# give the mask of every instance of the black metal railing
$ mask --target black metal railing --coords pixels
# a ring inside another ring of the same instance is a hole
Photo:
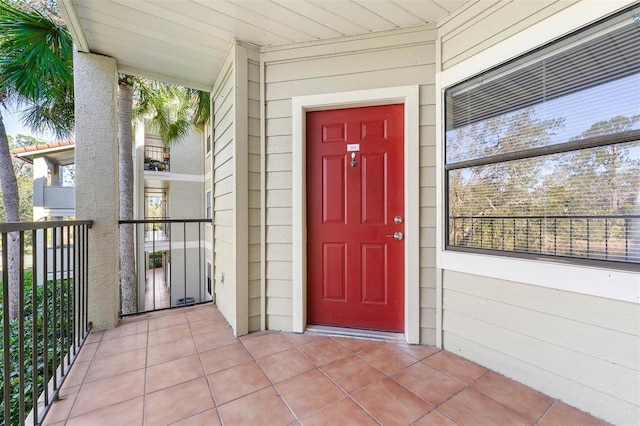
[[[144,146],[144,169],[152,171],[159,171],[170,172],[170,148],[166,147],[150,146]]]
[[[629,263],[640,263],[640,215],[600,215],[596,216],[499,216],[449,217],[449,247],[478,249],[532,254]]]
[[[1,417],[3,425],[41,424],[65,379],[91,328],[87,315],[88,269],[88,233],[93,221],[56,221],[52,222],[0,223],[2,261],[2,346],[1,375],[2,395]]]
[[[121,317],[194,304],[212,302],[212,295],[206,281],[205,224],[211,223],[211,219],[146,219],[143,220],[120,221],[120,232],[133,232],[136,237],[136,261],[138,305],[135,309],[121,307]]]
[[[169,241],[170,237],[171,225],[167,222],[155,222],[158,220],[166,220],[170,218],[158,218],[146,217],[145,220],[149,222],[144,224],[144,242],[163,241]]]

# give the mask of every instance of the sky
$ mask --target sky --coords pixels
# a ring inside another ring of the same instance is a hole
[[[30,135],[35,137],[46,142],[50,142],[55,141],[54,135],[49,134],[36,134],[32,132],[26,127],[24,127],[20,121],[20,113],[13,113],[13,110],[2,109],[2,115],[7,135],[15,137],[20,134],[26,135]]]

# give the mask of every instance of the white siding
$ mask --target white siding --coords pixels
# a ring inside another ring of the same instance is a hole
[[[445,348],[589,412],[617,424],[640,424],[640,307],[636,304],[456,272],[444,271],[443,315]]]
[[[226,59],[224,68],[216,81],[213,92],[213,125],[214,137],[212,143],[213,167],[213,222],[214,226],[213,261],[213,267],[215,283],[215,297],[217,305],[235,331],[237,327],[236,314],[236,279],[235,274],[236,260],[233,254],[235,245],[234,240],[234,227],[235,179],[233,158],[235,145],[234,122],[235,105],[234,76],[234,49]]]
[[[266,96],[266,268],[266,328],[292,330],[292,114],[291,97],[409,85],[420,85],[420,151],[414,154],[420,156],[421,216],[427,219],[421,223],[421,255],[420,282],[408,285],[420,286],[421,310],[421,343],[435,344],[435,239],[431,237],[435,232],[435,32],[433,27],[426,26],[383,33],[269,49],[264,52]]]
[[[447,69],[484,50],[577,2],[579,0],[548,0],[524,1],[490,0],[468,2],[449,17],[439,23],[439,33],[442,45],[442,70]]]
[[[217,305],[232,326],[237,336],[260,329],[260,208],[260,160],[259,87],[259,57],[257,51],[237,41],[230,49],[224,68],[219,74],[213,89],[213,158],[214,254],[213,263]]]
[[[543,262],[521,262],[493,257],[445,252],[439,257],[442,276],[442,323],[444,348],[467,358],[615,424],[640,424],[640,307],[635,284],[636,302],[620,298],[633,279],[618,271],[554,265]],[[529,2],[485,1],[469,2],[452,16],[438,24],[441,47],[440,81],[447,85],[456,83],[597,20],[623,6],[623,2],[581,2],[570,0]],[[604,292],[612,297],[601,297]]]
[[[260,330],[261,324],[261,244],[260,237],[261,215],[261,186],[260,175],[261,171],[260,148],[260,133],[261,129],[260,122],[260,78],[259,55],[257,51],[248,50],[247,72],[248,78],[248,175],[248,241],[248,266],[249,332]]]

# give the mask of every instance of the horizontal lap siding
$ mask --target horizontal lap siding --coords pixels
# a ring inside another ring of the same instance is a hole
[[[487,1],[470,2],[445,21],[439,28],[442,44],[442,70],[447,69],[537,23],[577,2],[577,0],[507,1],[509,0]]]
[[[264,53],[266,89],[266,220],[267,328],[290,330],[292,325],[292,136],[291,98],[297,96],[420,84],[420,152],[415,154],[420,156],[421,216],[428,216],[429,220],[421,224],[420,248],[428,258],[421,262],[420,283],[409,283],[420,286],[421,310],[421,343],[435,344],[435,237],[435,210],[422,212],[423,208],[435,206],[435,39],[436,33],[430,26],[380,34],[307,44],[303,46],[269,50]],[[424,194],[432,199],[423,199]]]
[[[261,284],[260,269],[261,261],[260,238],[261,215],[260,152],[260,124],[259,57],[257,53],[250,50],[248,65],[248,114],[249,118],[248,133],[249,138],[248,155],[248,171],[249,175],[248,184],[248,210],[249,226],[248,249],[249,311],[249,332],[260,330],[261,309],[260,305],[261,295]]]
[[[638,424],[640,409],[640,308],[635,304],[455,272],[444,271],[443,308],[444,347],[535,388],[618,424]]]
[[[640,424],[640,307],[636,304],[581,294],[443,270],[443,347],[616,424]],[[578,3],[574,0],[525,2],[500,0],[469,2],[452,16],[439,24],[442,62],[441,69],[445,70],[459,64],[455,72],[462,76],[462,62],[468,59],[471,68],[475,56],[558,12]],[[430,221],[432,205],[423,207],[421,222]],[[420,180],[430,181],[432,171],[425,170]],[[433,236],[428,234],[423,237],[430,240]]]
[[[234,256],[234,207],[235,203],[233,159],[234,151],[234,100],[235,92],[233,86],[233,61],[228,61],[227,66],[221,74],[223,78],[214,89],[213,108],[213,125],[214,137],[212,142],[213,172],[212,178],[214,187],[213,196],[214,250],[214,260],[213,269],[215,281],[216,302],[220,310],[230,322],[234,322],[236,308],[234,291],[236,262]],[[223,272],[225,276],[223,284],[222,279]]]

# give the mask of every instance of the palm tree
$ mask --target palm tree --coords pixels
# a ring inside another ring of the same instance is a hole
[[[132,123],[143,119],[148,129],[156,132],[165,145],[177,144],[188,134],[193,125],[203,122],[209,115],[209,93],[126,75],[121,75],[119,79],[119,153],[120,181],[120,220],[133,220],[133,196]],[[135,264],[134,229],[131,224],[121,224],[120,229],[120,273],[121,307],[123,315],[138,312],[138,297]]]
[[[5,0],[0,0],[0,177],[7,222],[19,222],[17,182],[12,164],[8,140],[2,116],[2,108],[15,106],[23,108],[22,119],[34,131],[50,130],[60,137],[66,137],[72,133],[73,125],[73,104],[72,39],[64,26],[54,22],[36,10],[24,10]],[[8,271],[9,275],[9,314],[11,319],[16,319],[18,315],[19,297],[19,279],[18,260],[19,252],[18,235],[12,232],[9,236],[7,251],[9,259]]]
[[[22,109],[22,121],[35,132],[50,131],[60,139],[72,136],[74,127],[73,80],[73,40],[55,9],[55,3],[45,0],[33,1],[34,8],[24,9],[8,0],[0,0],[0,107],[14,106]],[[196,121],[200,122],[207,118],[209,113],[208,93],[163,84],[129,76],[122,76],[119,83],[120,203],[120,220],[133,219],[132,119],[145,117],[167,144],[179,141]],[[0,110],[0,176],[7,221],[18,221],[18,188],[12,165],[8,142]],[[124,224],[121,233],[121,288],[124,313],[135,312],[129,308],[137,305],[137,288],[135,278],[133,231]],[[17,260],[18,252],[17,235],[11,235],[8,247],[9,260],[10,318],[17,319],[19,274]],[[46,11],[46,16],[38,10]]]

